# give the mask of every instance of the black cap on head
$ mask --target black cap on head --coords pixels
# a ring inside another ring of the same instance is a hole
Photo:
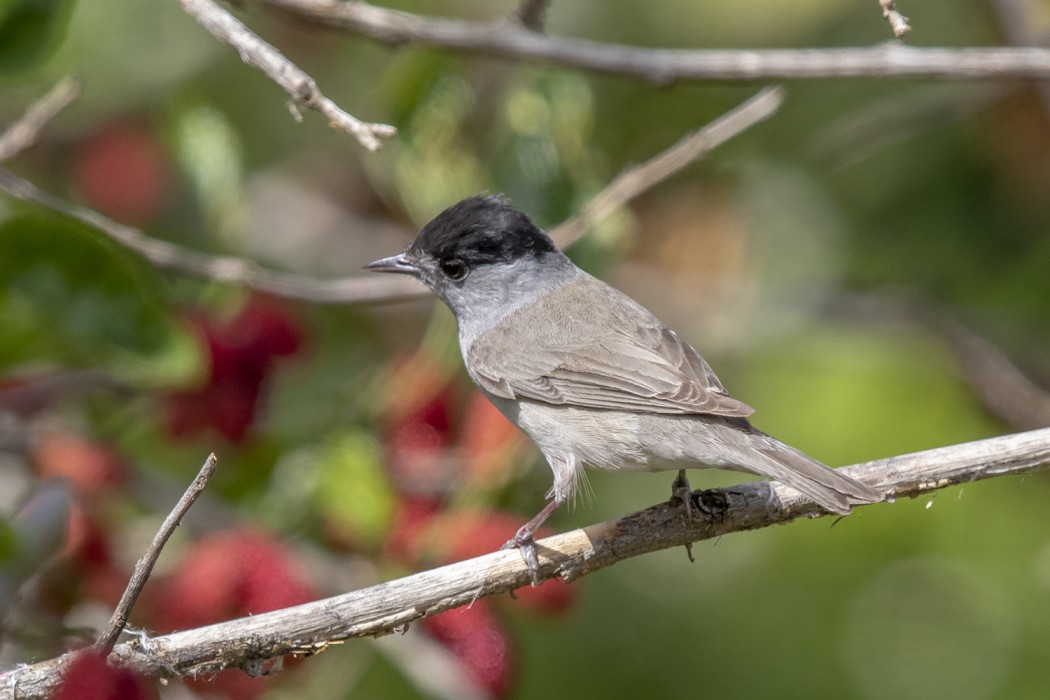
[[[515,208],[500,194],[467,198],[451,206],[438,215],[424,227],[410,249],[415,255],[429,255],[439,261],[460,260],[469,267],[508,262],[528,256],[538,257],[557,250],[552,240],[523,213]]]

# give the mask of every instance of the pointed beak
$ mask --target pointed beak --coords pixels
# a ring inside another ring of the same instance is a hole
[[[406,253],[401,254],[377,260],[366,265],[363,269],[380,272],[406,274],[415,277],[420,277],[420,270],[417,264],[410,259]]]

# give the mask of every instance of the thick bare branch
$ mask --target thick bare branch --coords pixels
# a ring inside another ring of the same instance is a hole
[[[109,654],[126,625],[131,611],[148,579],[163,548],[180,523],[186,513],[203,491],[217,466],[216,454],[210,454],[198,474],[163,522],[150,544],[136,564],[128,584],[112,615],[107,627],[95,643],[94,648],[105,656]]]
[[[577,214],[551,230],[550,235],[560,247],[567,247],[583,235],[590,226],[612,213],[615,209],[670,177],[692,162],[749,128],[773,115],[783,103],[783,90],[778,87],[767,87],[751,98],[707,125],[685,136],[672,146],[641,165],[630,167],[622,171]]]
[[[385,635],[421,618],[489,596],[513,590],[529,583],[531,575],[517,551],[500,551],[350,593],[296,607],[153,638],[144,637],[117,645],[109,657],[110,662],[153,675],[166,676],[205,673],[228,667],[256,667],[263,660],[289,654],[314,654],[345,638]],[[699,493],[705,504],[720,511],[719,518],[684,520],[680,507],[660,504],[627,516],[541,540],[538,544],[541,580],[559,576],[568,581],[641,554],[823,513],[796,490],[776,483],[760,482]],[[953,485],[1010,474],[1018,474],[1050,466],[1050,432],[1048,428],[863,463],[844,469],[852,476],[882,490],[892,498],[915,496]],[[0,676],[0,700],[44,697],[58,680],[64,661],[60,659],[14,669]]]
[[[211,0],[179,0],[186,11],[214,36],[236,49],[244,62],[259,69],[285,90],[290,96],[294,104],[301,104],[322,114],[329,119],[332,126],[355,136],[361,145],[372,152],[382,146],[381,138],[396,135],[396,128],[389,125],[364,122],[347,113],[321,93],[314,80],[275,48],[257,36],[242,23]]]
[[[79,96],[82,86],[79,80],[67,77],[59,82],[42,98],[29,107],[23,117],[6,129],[0,137],[0,163],[8,160],[35,143],[42,128],[62,110],[70,104]]]
[[[431,17],[380,8],[361,2],[344,2],[337,0],[250,0],[310,21],[356,33],[383,43],[425,45],[516,60],[531,60],[648,80],[660,84],[684,80],[768,80],[814,78],[911,76],[950,79],[1024,78],[1050,78],[1050,49],[1029,47],[937,48],[910,47],[897,42],[859,48],[733,50],[655,49],[552,36],[531,31],[514,21],[478,22]]]

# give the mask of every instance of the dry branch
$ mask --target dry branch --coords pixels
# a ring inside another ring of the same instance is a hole
[[[324,279],[270,270],[244,258],[210,255],[150,237],[139,229],[116,222],[93,210],[70,203],[41,190],[28,181],[0,167],[0,188],[19,199],[37,204],[82,223],[106,235],[117,243],[131,250],[159,268],[202,277],[219,282],[241,284],[258,291],[286,298],[321,303],[361,303],[426,294],[425,289],[413,280],[364,276]]]
[[[395,126],[364,122],[347,113],[321,93],[314,80],[275,48],[257,36],[242,23],[211,0],[179,0],[185,10],[215,37],[235,48],[244,62],[259,69],[287,92],[295,104],[301,104],[322,114],[329,119],[331,125],[356,137],[361,145],[372,152],[382,145],[381,138],[396,134]]]
[[[773,115],[783,103],[783,90],[778,87],[768,87],[735,108],[703,127],[686,135],[675,144],[642,164],[624,169],[576,214],[550,231],[551,238],[561,247],[567,247],[580,238],[590,226],[612,213],[615,209],[667,179],[683,168],[737,135]]]
[[[894,0],[879,0],[880,7],[882,11],[883,16],[889,24],[894,34],[898,38],[902,38],[912,30],[908,22],[908,18],[903,16],[897,9]]]
[[[7,128],[0,137],[0,163],[8,160],[35,143],[42,128],[62,110],[70,104],[79,96],[82,86],[80,81],[73,78],[65,78],[58,83],[43,97],[28,108],[23,117]]]
[[[135,565],[131,578],[106,627],[94,646],[101,654],[108,655],[125,627],[131,611],[148,579],[163,548],[180,523],[186,513],[203,491],[217,466],[216,454],[210,454],[198,474],[168,515],[142,556]]]
[[[949,79],[1050,78],[1050,49],[1033,47],[919,48],[893,42],[871,47],[808,49],[731,49],[727,50],[657,49],[590,41],[533,32],[514,21],[477,22],[433,17],[380,8],[361,2],[343,2],[339,0],[250,0],[256,4],[271,7],[309,21],[363,35],[383,43],[395,45],[424,45],[509,59],[539,61],[611,74],[640,78],[662,85],[683,80],[770,80],[810,78],[911,76]]]
[[[162,636],[141,638],[117,645],[109,657],[110,662],[155,676],[194,675],[231,667],[257,667],[261,661],[289,654],[314,654],[348,638],[389,634],[418,619],[486,597],[528,585],[531,575],[517,551],[501,551],[300,606]],[[705,504],[720,511],[717,518],[685,520],[680,507],[659,504],[627,516],[538,541],[541,581],[556,576],[570,581],[637,555],[823,513],[794,489],[775,483],[760,482],[699,493]],[[894,498],[911,497],[953,485],[1010,474],[1020,474],[1050,465],[1050,432],[1048,428],[867,462],[845,468],[846,472]],[[58,681],[67,656],[21,667],[0,675],[0,700],[44,697]]]
[[[90,226],[159,267],[227,283],[237,283],[271,295],[315,303],[360,303],[390,301],[430,295],[416,280],[407,277],[367,275],[338,278],[328,280],[270,270],[244,258],[211,255],[152,238],[139,229],[116,222],[93,210],[70,203],[41,190],[26,180],[0,167],[0,188],[19,199],[40,205]],[[784,100],[780,88],[766,88],[742,104],[643,163],[625,169],[575,216],[551,230],[551,235],[558,244],[566,247],[584,234],[588,228],[626,202],[653,187],[723,143],[773,114]]]

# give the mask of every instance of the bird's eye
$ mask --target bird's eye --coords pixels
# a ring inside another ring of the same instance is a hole
[[[451,259],[440,263],[440,267],[443,273],[450,279],[454,281],[459,281],[466,277],[468,270],[466,264],[462,261],[458,259]]]

